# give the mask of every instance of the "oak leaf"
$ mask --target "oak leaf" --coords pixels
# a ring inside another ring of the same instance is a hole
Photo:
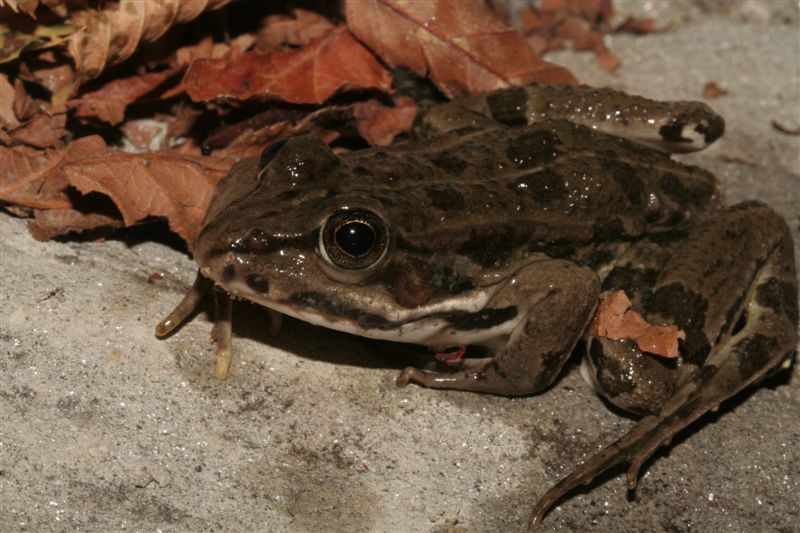
[[[99,157],[87,159],[65,166],[65,171],[70,183],[82,193],[98,192],[110,197],[120,212],[127,227],[148,217],[165,217],[173,231],[186,240],[191,246],[199,230],[216,184],[228,170],[234,161],[230,158],[181,155],[168,152],[141,154],[117,152]]]
[[[243,100],[256,96],[263,97],[275,97],[291,103],[322,103],[338,90],[373,88],[388,92],[391,87],[391,78],[386,70],[369,51],[354,38],[344,26],[338,26],[303,48],[278,52],[266,52],[250,51],[236,57],[230,56],[218,59],[207,59],[195,60],[190,66],[181,84],[194,102],[203,102],[219,98],[231,98]]]
[[[64,148],[57,150],[39,150],[23,146],[10,148],[0,146],[0,201],[29,208],[44,209],[70,209],[73,205],[64,192],[69,183],[62,167],[67,163],[95,155],[106,150],[106,145],[100,136],[87,136],[74,141]]]
[[[112,125],[118,124],[124,121],[124,116],[127,106],[157,88],[176,72],[171,70],[159,72],[153,72],[134,77],[115,79],[107,83],[97,91],[86,93],[78,99],[68,101],[67,105],[76,109],[74,116],[82,118],[91,117],[96,117]]]
[[[454,98],[468,94],[535,82],[546,83],[576,83],[576,79],[567,69],[547,62],[536,56],[519,33],[503,21],[480,0],[440,0],[425,2],[410,0],[377,0],[373,2],[346,0],[345,9],[348,26],[357,37],[392,67],[406,67],[423,76],[429,76],[445,95]]]

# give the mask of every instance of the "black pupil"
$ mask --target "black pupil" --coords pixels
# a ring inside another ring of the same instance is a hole
[[[371,226],[364,222],[360,221],[351,221],[342,225],[336,230],[335,235],[336,244],[347,254],[354,257],[358,257],[367,254],[375,244],[376,236]]]

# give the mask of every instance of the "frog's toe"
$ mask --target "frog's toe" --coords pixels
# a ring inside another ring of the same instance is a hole
[[[182,299],[170,314],[156,325],[155,330],[156,337],[162,338],[173,332],[198,306],[204,295],[210,290],[213,285],[212,281],[205,277],[198,271],[196,278],[192,286]]]
[[[470,390],[481,390],[485,392],[493,392],[491,388],[497,380],[492,378],[494,374],[491,367],[492,358],[482,358],[478,359],[465,359],[458,362],[457,368],[451,371],[429,371],[411,367],[406,368],[397,376],[396,383],[397,387],[404,387],[412,382],[428,388]]]

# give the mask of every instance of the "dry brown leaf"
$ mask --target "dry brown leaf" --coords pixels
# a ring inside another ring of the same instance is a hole
[[[374,99],[353,104],[353,114],[356,119],[359,133],[366,141],[373,145],[385,146],[390,144],[397,134],[410,130],[417,113],[416,104],[412,98],[405,96],[400,96],[393,107],[383,105]]]
[[[109,215],[98,213],[88,213],[72,209],[50,209],[46,210],[34,210],[35,219],[27,224],[29,231],[34,238],[41,241],[48,240],[72,232],[80,232],[102,228],[114,228],[122,226],[122,221]]]
[[[279,52],[247,52],[238,57],[229,56],[221,59],[196,60],[190,66],[181,85],[195,102],[203,102],[218,98],[232,98],[244,100],[254,96],[267,97],[276,97],[291,103],[322,103],[338,90],[373,88],[388,92],[391,87],[391,79],[388,73],[368,50],[353,37],[344,26],[339,26],[304,48]]]
[[[328,19],[316,13],[301,9],[293,9],[292,16],[274,15],[267,17],[258,35],[256,43],[257,48],[261,50],[280,50],[284,45],[299,46],[305,46],[328,33],[335,26]]]
[[[217,43],[209,36],[204,38],[196,44],[182,47],[175,51],[174,58],[170,61],[170,65],[174,67],[185,67],[191,64],[191,62],[197,59],[208,59],[221,58],[232,52],[243,52],[249,49],[255,43],[256,38],[249,34],[243,34],[226,43]]]
[[[29,56],[20,64],[19,79],[29,82],[37,83],[53,93],[51,102],[54,106],[65,102],[68,95],[68,90],[74,79],[74,69],[70,63],[59,56],[52,50],[48,50]]]
[[[519,33],[500,19],[481,0],[441,0],[426,2],[417,2],[413,0],[377,0],[373,2],[346,0],[345,9],[349,29],[363,42],[392,67],[407,67],[424,76],[428,75],[447,97],[455,98],[467,94],[534,82],[549,83],[576,83],[574,76],[565,68],[549,63],[536,56]]]
[[[78,99],[68,101],[67,105],[76,109],[74,116],[82,118],[91,117],[96,117],[113,125],[119,124],[124,121],[125,108],[132,103],[155,89],[170,77],[177,72],[173,70],[154,72],[132,77],[112,80],[96,91],[84,94]]]
[[[82,193],[99,192],[111,198],[122,215],[125,225],[129,226],[148,217],[166,217],[171,229],[192,245],[208,206],[215,185],[229,169],[233,162],[231,158],[180,155],[171,153],[134,154],[115,152],[103,156],[79,161],[64,168],[70,183]]]
[[[108,3],[106,10],[85,10],[77,13],[71,21],[81,29],[71,36],[68,49],[75,62],[80,82],[98,76],[106,67],[120,63],[130,57],[140,44],[155,41],[174,25],[192,20],[204,12],[217,9],[228,3],[232,0],[163,0],[159,2],[135,0],[120,0],[119,3]]]
[[[66,163],[98,154],[106,149],[106,143],[98,136],[87,136],[72,142],[65,148],[58,150],[38,150],[23,146],[9,148],[0,146],[0,201],[30,208],[43,209],[65,209],[73,207],[63,190],[68,186],[67,178],[63,172],[63,167]]]
[[[12,140],[16,142],[39,148],[55,148],[63,145],[63,138],[67,137],[66,123],[67,117],[66,108],[62,106],[52,107],[49,106],[38,114],[30,121],[9,133]]]
[[[614,28],[613,33],[629,33],[639,35],[662,32],[664,28],[656,27],[655,20],[649,17],[643,17],[639,18],[631,16],[628,16],[624,21]]]
[[[17,12],[21,12],[33,18],[35,11],[38,6],[39,0],[4,0],[5,4],[6,4],[10,7],[12,11]]]
[[[702,91],[702,95],[704,98],[711,99],[717,98],[728,94],[728,91],[720,87],[716,82],[712,81],[708,81],[704,86]]]
[[[624,291],[615,291],[601,294],[599,303],[594,317],[587,330],[588,335],[604,337],[614,340],[629,339],[635,342],[642,351],[669,358],[679,357],[678,340],[686,338],[686,333],[674,326],[659,326],[650,324],[637,312],[630,309],[631,303]]]
[[[7,77],[4,73],[0,73],[0,126],[5,130],[11,130],[21,125],[14,110],[15,96],[15,87],[9,82]]]

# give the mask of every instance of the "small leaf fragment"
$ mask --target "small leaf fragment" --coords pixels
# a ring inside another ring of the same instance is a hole
[[[679,357],[678,340],[687,338],[685,332],[678,329],[675,325],[661,326],[649,324],[640,314],[630,308],[632,304],[624,291],[614,291],[601,294],[599,303],[594,317],[587,330],[588,335],[608,338],[613,340],[628,339],[634,341],[642,351],[668,358]]]

